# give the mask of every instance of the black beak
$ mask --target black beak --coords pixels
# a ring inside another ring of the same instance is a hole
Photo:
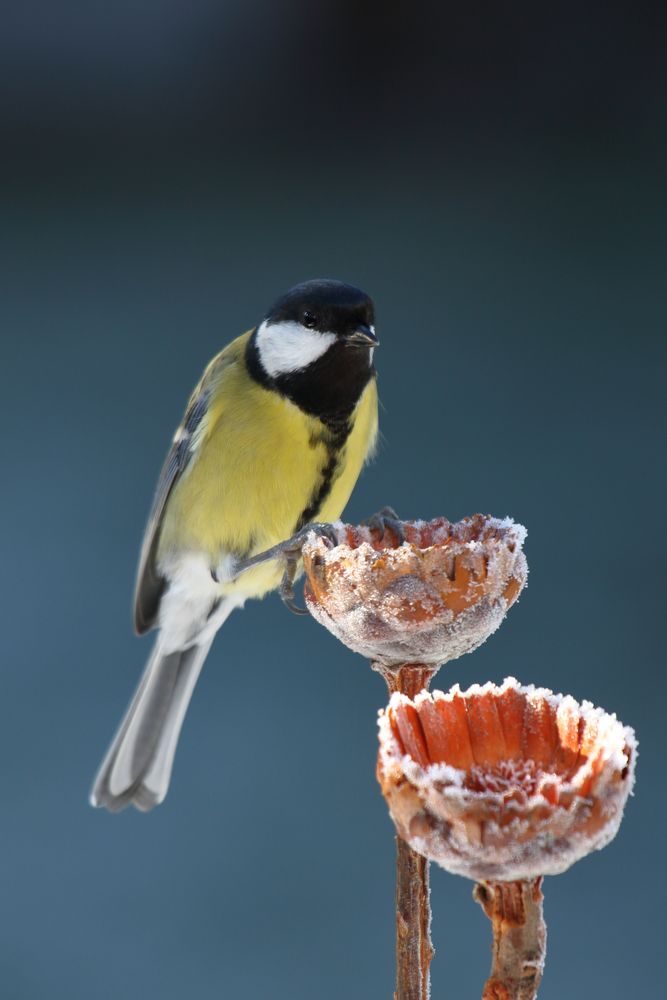
[[[360,325],[350,334],[346,338],[346,343],[352,346],[366,347],[367,348],[379,346],[379,341],[373,329],[366,325]]]

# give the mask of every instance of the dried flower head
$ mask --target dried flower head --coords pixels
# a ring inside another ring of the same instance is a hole
[[[336,524],[338,544],[333,547],[328,539],[312,535],[302,550],[306,577],[305,597],[310,613],[346,645],[381,666],[392,666],[413,662],[436,666],[477,648],[498,628],[509,607],[515,602],[527,579],[527,566],[522,547],[527,531],[510,519],[500,520],[479,514],[453,524],[443,518],[428,522],[401,522],[405,540],[401,545],[388,530],[382,538],[375,529]]]
[[[581,857],[604,846],[616,835],[633,782],[636,744],[633,731],[592,704],[519,683],[511,677],[499,687],[490,683],[461,692],[457,684],[447,694],[422,692],[413,699],[394,693],[386,711],[380,714],[380,743],[378,777],[399,834],[417,851],[452,872],[476,879],[516,880],[563,872]]]

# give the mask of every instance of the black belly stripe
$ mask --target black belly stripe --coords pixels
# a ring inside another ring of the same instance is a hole
[[[292,402],[304,413],[315,419],[316,431],[312,434],[309,444],[314,449],[323,444],[326,449],[326,460],[317,483],[304,509],[296,520],[295,532],[315,518],[326,500],[337,476],[344,446],[351,431],[355,411],[367,386],[376,376],[368,352],[348,347],[342,337],[321,357],[303,369],[273,378],[267,374],[260,361],[256,329],[247,341],[245,360],[249,375],[266,390],[276,392]]]
[[[320,482],[313,492],[307,506],[300,514],[294,530],[298,531],[307,524],[314,520],[327,498],[334,482],[345,443],[351,430],[351,425],[348,420],[334,428],[328,426],[328,434],[311,438],[311,448],[320,443],[324,443],[327,450],[327,460],[322,470]]]

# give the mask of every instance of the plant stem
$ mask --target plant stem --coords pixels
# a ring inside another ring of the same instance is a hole
[[[546,927],[543,919],[541,883],[541,878],[510,882],[485,882],[477,884],[473,894],[492,923],[493,935],[491,975],[485,983],[482,1000],[534,1000],[542,977],[546,948]]]
[[[411,849],[398,835],[396,841],[396,989],[393,1000],[427,1000],[430,995],[430,983],[429,966],[434,953],[430,938],[429,862]]]
[[[373,663],[372,666],[374,670],[382,674],[387,684],[389,695],[399,691],[412,699],[422,690],[428,690],[429,684],[438,669],[421,663],[409,663],[394,667],[389,667]]]
[[[429,880],[429,863],[397,835],[396,845],[396,988],[393,1000],[428,1000],[430,993],[430,977],[429,968],[434,952],[430,937],[431,918]],[[373,668],[384,675],[390,695],[397,691],[413,699],[420,690],[427,689],[436,669],[419,663],[413,663],[391,668],[373,664]]]

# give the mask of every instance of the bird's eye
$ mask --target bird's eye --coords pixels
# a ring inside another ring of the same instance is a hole
[[[317,316],[313,312],[309,311],[305,311],[303,315],[302,322],[303,326],[310,329],[314,328],[317,324]]]

